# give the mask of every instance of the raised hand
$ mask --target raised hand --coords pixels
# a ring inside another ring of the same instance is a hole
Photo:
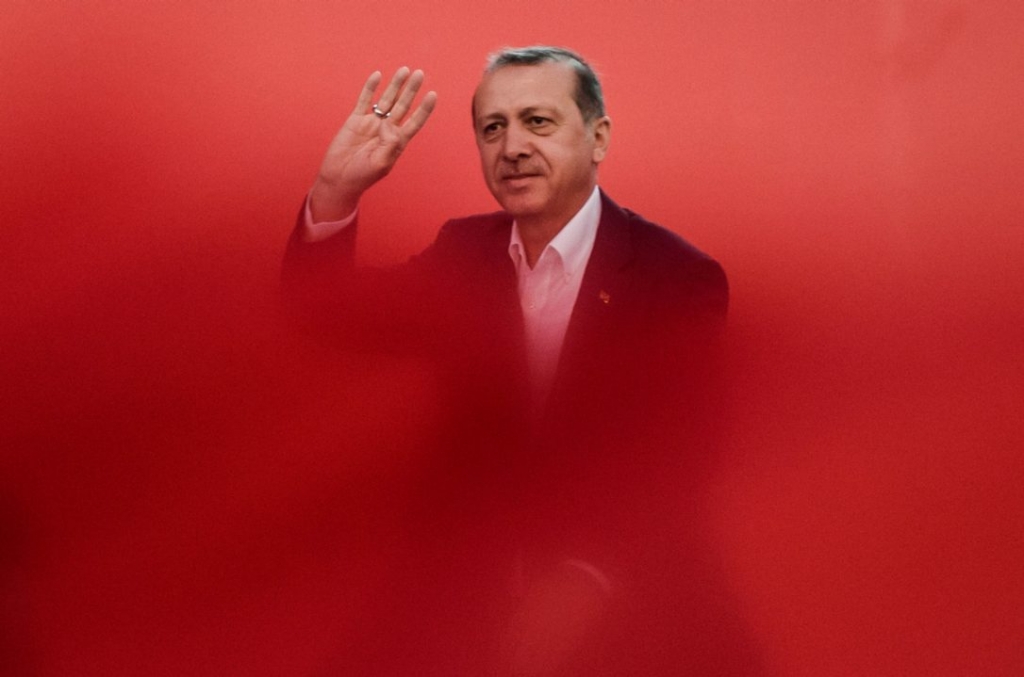
[[[408,143],[423,126],[436,105],[436,92],[428,92],[410,115],[413,102],[423,82],[423,72],[402,67],[395,74],[375,105],[371,101],[382,79],[380,71],[371,74],[362,89],[355,108],[328,147],[311,194],[311,209],[315,220],[333,220],[343,218],[354,211],[363,192],[388,174]]]

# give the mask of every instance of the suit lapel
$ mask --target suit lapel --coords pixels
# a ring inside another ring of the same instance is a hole
[[[616,338],[614,329],[629,326],[621,319],[634,311],[632,281],[630,264],[633,258],[633,248],[628,215],[602,192],[602,211],[593,249],[588,262],[566,334],[559,366],[557,384],[560,389],[577,384],[584,374],[592,371],[606,357]]]

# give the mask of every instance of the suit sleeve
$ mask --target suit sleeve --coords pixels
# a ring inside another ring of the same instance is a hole
[[[287,243],[281,274],[282,306],[292,323],[308,334],[318,335],[342,347],[407,354],[420,354],[436,349],[442,333],[436,330],[444,315],[438,311],[451,253],[453,239],[447,222],[429,247],[403,264],[382,268],[356,265],[356,245],[359,226],[357,216],[339,231],[322,240],[308,242],[306,236],[306,208],[303,204]]]

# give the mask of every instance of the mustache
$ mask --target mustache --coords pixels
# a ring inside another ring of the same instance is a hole
[[[541,169],[537,167],[516,165],[500,168],[498,174],[498,179],[506,179],[523,177],[528,176],[537,176],[543,173]]]

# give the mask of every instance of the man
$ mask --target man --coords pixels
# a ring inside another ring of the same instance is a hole
[[[473,126],[485,180],[502,212],[447,222],[433,245],[403,268],[381,275],[352,267],[357,206],[363,193],[389,173],[403,150],[428,119],[438,97],[431,91],[413,108],[424,74],[401,68],[374,104],[380,73],[369,76],[354,110],[330,145],[290,243],[284,275],[293,303],[349,341],[386,345],[428,356],[447,377],[457,422],[418,510],[417,534],[442,524],[453,542],[445,566],[460,571],[458,586],[434,577],[428,587],[412,587],[411,595],[441,590],[450,615],[463,616],[493,593],[463,582],[518,579],[511,603],[489,617],[505,619],[493,651],[479,650],[519,674],[680,674],[681,663],[717,674],[751,674],[753,664],[723,603],[688,516],[707,458],[709,415],[714,409],[712,356],[727,303],[727,287],[721,266],[677,236],[618,206],[597,188],[598,167],[607,157],[612,130],[598,79],[582,57],[562,48],[507,49],[492,56],[473,98]],[[441,632],[411,665],[445,664],[449,674],[495,674],[478,654],[457,663]],[[474,602],[458,607],[467,586]],[[516,575],[478,575],[505,569]]]

